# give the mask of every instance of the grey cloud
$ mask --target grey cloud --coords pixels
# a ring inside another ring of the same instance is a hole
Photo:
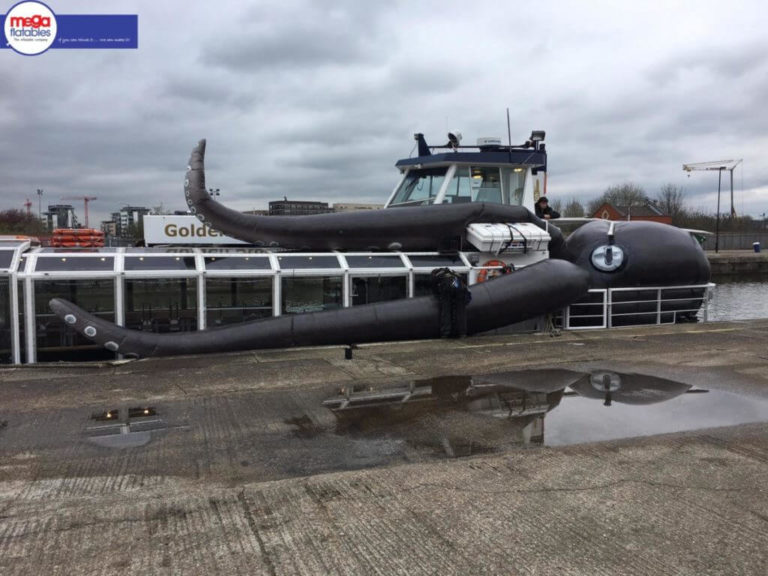
[[[38,186],[46,189],[46,199],[75,194],[100,196],[91,209],[105,215],[125,202],[183,208],[182,181],[189,152],[199,138],[208,138],[208,184],[222,189],[222,200],[234,208],[254,208],[285,195],[302,199],[384,201],[398,176],[392,164],[412,151],[412,132],[424,132],[430,143],[442,142],[448,129],[461,129],[468,144],[479,136],[506,136],[505,107],[510,106],[513,142],[522,142],[531,129],[546,129],[550,156],[550,188],[553,194],[576,195],[585,202],[613,184],[631,180],[654,193],[660,182],[686,183],[692,205],[710,202],[714,185],[700,174],[685,180],[681,164],[731,155],[744,156],[744,187],[768,190],[768,169],[762,167],[768,141],[768,61],[760,27],[742,26],[729,47],[712,45],[712,36],[697,33],[721,27],[721,16],[697,12],[687,33],[688,47],[667,35],[671,27],[665,21],[632,28],[610,27],[608,11],[620,20],[632,11],[617,4],[609,10],[566,6],[512,9],[502,2],[472,6],[448,0],[439,7],[391,2],[262,0],[247,7],[234,0],[194,6],[170,0],[140,9],[141,47],[129,53],[102,51],[54,51],[30,60],[3,52],[0,61],[6,81],[0,95],[0,201],[3,207],[18,207]],[[761,18],[765,8],[755,1],[729,20],[731,26]],[[758,213],[768,209],[768,195],[752,197]],[[166,26],[168,10],[176,10],[175,27]],[[124,12],[138,11],[123,0]],[[88,12],[87,2],[79,2],[80,12]]]
[[[386,52],[382,48],[382,31],[377,26],[377,18],[383,7],[375,4],[346,2],[329,5],[321,2],[296,8],[289,5],[279,8],[274,6],[268,11],[256,7],[241,17],[238,37],[227,36],[225,43],[219,38],[208,40],[202,52],[201,62],[206,65],[241,72],[257,72],[277,74],[287,70],[293,71],[324,66],[339,66],[384,59]]]
[[[653,84],[661,86],[674,82],[679,81],[684,74],[699,70],[709,72],[713,78],[721,79],[726,82],[740,79],[768,69],[768,42],[762,40],[758,42],[749,42],[732,46],[715,45],[707,46],[691,46],[688,50],[667,59],[648,71],[647,76]]]

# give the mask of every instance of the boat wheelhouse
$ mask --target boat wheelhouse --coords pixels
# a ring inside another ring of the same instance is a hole
[[[436,147],[428,146],[422,134],[415,134],[418,145],[418,156],[399,160],[396,165],[403,175],[386,204],[387,208],[416,205],[453,204],[480,202],[505,205],[523,206],[532,211],[536,200],[546,193],[547,156],[544,141],[545,131],[533,131],[527,142],[520,146],[503,146],[499,138],[479,138],[475,146],[461,146],[459,133],[450,133],[448,145]]]

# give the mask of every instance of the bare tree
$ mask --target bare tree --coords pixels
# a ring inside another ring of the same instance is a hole
[[[600,197],[590,202],[588,206],[588,212],[590,215],[595,213],[602,204],[608,203],[618,207],[639,206],[644,205],[650,202],[649,198],[641,186],[631,183],[626,183],[609,187]]]
[[[685,210],[684,205],[684,192],[682,187],[669,183],[662,186],[656,197],[658,207],[665,213],[672,217],[673,224],[677,225],[682,215]]]
[[[584,207],[576,198],[572,197],[567,203],[562,212],[563,217],[584,217],[585,213]]]

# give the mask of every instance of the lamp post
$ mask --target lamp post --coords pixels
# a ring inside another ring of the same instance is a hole
[[[725,167],[720,167],[718,170],[718,193],[717,202],[716,225],[715,248],[715,253],[719,253],[719,237],[720,215],[721,184],[722,172]]]
[[[38,197],[39,201],[38,214],[38,218],[41,219],[42,213],[41,207],[42,203],[42,199],[43,191],[42,189],[38,189],[36,190]]]
[[[715,252],[717,253],[719,249],[720,202],[722,170],[729,170],[731,174],[731,219],[736,216],[733,200],[733,172],[738,165],[742,163],[742,159],[737,160],[726,160],[718,161],[683,164],[683,170],[689,173],[689,177],[691,171],[698,170],[718,171],[718,195],[717,204],[716,227]]]

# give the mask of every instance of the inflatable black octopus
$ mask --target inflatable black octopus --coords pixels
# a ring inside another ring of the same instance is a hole
[[[524,207],[479,203],[401,207],[382,210],[300,216],[260,216],[241,214],[218,203],[206,192],[204,168],[205,139],[191,153],[185,184],[185,194],[190,210],[202,221],[225,234],[258,246],[314,251],[349,250],[456,251],[467,245],[466,232],[468,224],[531,222],[548,231],[552,239],[549,245],[550,259],[469,288],[471,299],[461,310],[459,335],[477,334],[562,309],[585,296],[591,288],[700,285],[709,282],[710,270],[708,260],[696,240],[686,231],[660,223],[636,221],[622,222],[594,221],[583,225],[565,240],[559,229],[542,221]],[[432,296],[376,303],[335,310],[277,317],[200,331],[162,334],[127,329],[98,318],[64,299],[51,299],[50,308],[69,325],[88,338],[114,352],[139,357],[223,352],[252,349],[315,345],[347,345],[371,342],[437,338],[445,334],[446,300]]]

